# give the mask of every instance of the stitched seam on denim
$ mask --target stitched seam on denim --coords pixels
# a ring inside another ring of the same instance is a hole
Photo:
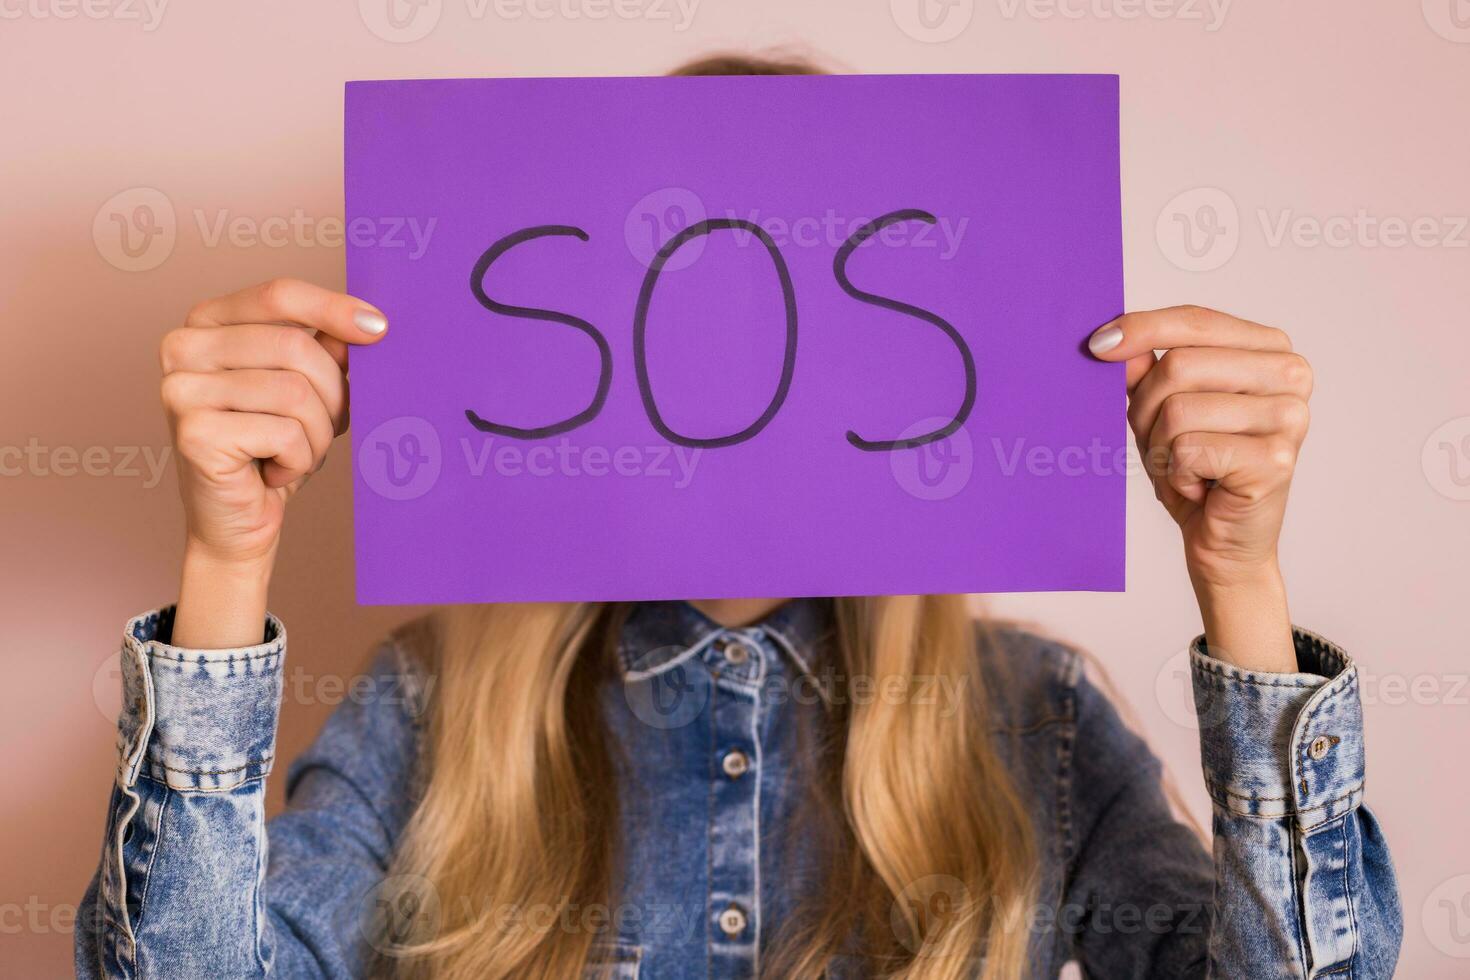
[[[769,627],[764,627],[764,632],[775,640],[778,644],[784,648],[789,658],[793,660],[801,672],[816,681],[818,691],[826,698],[828,692],[825,691],[820,679],[812,670],[806,658],[802,656],[793,642],[779,630]]]
[[[1198,669],[1212,674],[1224,681],[1236,684],[1247,684],[1255,686],[1270,688],[1312,690],[1325,688],[1328,684],[1314,684],[1300,681],[1294,682],[1261,680],[1239,675],[1233,675],[1220,671],[1209,665],[1199,665]],[[1224,683],[1219,683],[1210,678],[1204,678],[1211,686],[1222,689],[1230,685]]]
[[[269,659],[280,656],[284,648],[281,644],[275,644],[269,649],[256,653],[246,654],[233,651],[231,656],[225,657],[207,658],[196,655],[171,655],[165,650],[156,648],[155,641],[150,641],[143,651],[149,658],[174,663],[202,666],[226,666],[239,662],[246,662]]]
[[[1341,675],[1353,666],[1351,659],[1340,648],[1314,633],[1299,627],[1293,627],[1293,641],[1305,642],[1319,663],[1332,668],[1331,672],[1317,675],[1327,677],[1329,684],[1341,680]],[[1273,683],[1268,681],[1256,681],[1239,675],[1243,669],[1232,664],[1215,661],[1209,655],[1200,636],[1189,646],[1192,659],[1201,670],[1250,683]],[[1299,686],[1314,686],[1309,683],[1297,682]],[[1291,686],[1284,682],[1279,686]]]
[[[708,703],[704,706],[709,712],[710,722],[707,727],[709,736],[708,748],[705,754],[707,771],[706,841],[706,899],[703,906],[702,918],[704,922],[706,957],[706,976],[713,976],[713,943],[715,939],[712,931],[714,924],[711,920],[714,875],[713,864],[715,847],[713,838],[717,777],[713,773],[713,761],[718,750],[716,726],[717,709]],[[719,686],[711,681],[711,701],[719,695]]]
[[[1340,693],[1327,688],[1327,693],[1320,693],[1312,697],[1315,703],[1311,704],[1296,726],[1304,736],[1297,750],[1299,771],[1295,774],[1298,778],[1297,784],[1303,797],[1310,796],[1310,788],[1307,778],[1307,771],[1311,768],[1310,749],[1310,741],[1305,738],[1312,728],[1314,720],[1324,709],[1332,698],[1339,693],[1346,696],[1357,689],[1357,673],[1353,673],[1346,675],[1347,681]]]
[[[701,640],[668,660],[664,661],[653,667],[645,669],[631,670],[625,657],[623,665],[622,679],[625,684],[631,681],[641,681],[660,674],[693,657],[697,657],[719,634],[719,630],[709,634]]]
[[[760,735],[762,699],[758,697],[751,709],[751,736],[755,757],[755,777],[753,809],[755,859],[754,864],[754,885],[752,897],[754,923],[752,937],[753,961],[752,974],[760,976],[761,896],[761,880],[760,876],[761,858],[761,795],[763,754]]]
[[[262,976],[269,976],[274,962],[274,953],[268,958],[263,947],[264,924],[262,914],[265,899],[264,894],[269,843],[265,823],[263,793],[256,798],[252,816],[252,826],[256,847],[256,867],[251,896],[252,936],[255,958]]]
[[[180,795],[193,794],[211,794],[231,792],[254,783],[263,781],[269,776],[268,772],[255,775],[225,785],[214,787],[195,786],[184,788],[170,786],[167,782],[151,772],[144,772],[141,776],[159,785],[167,787],[173,792]]]
[[[1064,724],[1069,720],[1062,716],[1051,716],[1026,726],[992,726],[992,733],[1023,736],[1038,733],[1056,725]]]
[[[121,923],[109,905],[108,897],[105,893],[105,882],[99,882],[99,894],[102,904],[104,921],[111,921],[115,930],[120,930],[127,943],[126,958],[122,950],[115,948],[114,953],[120,960],[127,959],[129,972],[136,968],[137,941],[127,907],[127,886],[126,863],[123,853],[123,841],[125,822],[118,822],[112,829],[108,842],[109,853],[107,858],[116,860],[118,889],[121,907]],[[141,801],[131,786],[121,786],[120,791],[131,802],[132,812],[127,816],[127,821],[134,819],[141,807]],[[116,947],[116,935],[114,941]]]
[[[1326,809],[1362,793],[1366,783],[1361,782],[1342,795],[1323,803],[1308,807],[1287,806],[1279,813],[1262,814],[1246,810],[1239,810],[1229,804],[1228,800],[1236,800],[1244,802],[1289,802],[1293,797],[1251,797],[1234,793],[1206,778],[1207,788],[1217,792],[1226,799],[1215,798],[1215,802],[1234,814],[1247,817],[1259,817],[1274,819],[1284,816],[1308,814],[1318,810]]]
[[[242,771],[256,766],[268,764],[273,761],[273,755],[265,755],[261,760],[249,762],[236,767],[218,770],[198,770],[173,767],[164,762],[156,760],[149,760],[149,765],[177,774],[209,776],[214,775],[226,775]]]
[[[152,883],[152,869],[158,853],[161,848],[164,830],[167,805],[171,794],[169,788],[166,784],[162,786],[164,793],[163,799],[159,805],[158,828],[154,836],[154,843],[144,875],[143,886],[139,902],[138,921],[135,926],[135,932],[140,930],[145,911],[148,893]],[[140,960],[135,953],[134,964],[139,980],[143,980],[143,973]]]
[[[1063,650],[1063,669],[1061,673],[1064,683],[1060,694],[1066,722],[1058,740],[1058,835],[1062,850],[1062,866],[1069,866],[1076,857],[1076,842],[1073,835],[1074,818],[1071,801],[1073,757],[1077,729],[1076,684],[1080,659],[1074,651]],[[1068,679],[1072,681],[1069,685],[1064,682]]]
[[[1327,659],[1341,671],[1349,665],[1350,659],[1342,649],[1315,632],[1298,627],[1293,627],[1294,639],[1304,640],[1312,651],[1320,659]]]
[[[1287,848],[1290,860],[1290,881],[1292,904],[1292,909],[1295,914],[1294,940],[1298,958],[1304,976],[1310,977],[1307,943],[1306,901],[1301,887],[1305,878],[1309,877],[1310,872],[1305,863],[1305,853],[1300,845],[1297,828],[1288,822],[1286,826]]]
[[[1352,945],[1347,961],[1346,969],[1350,972],[1357,955],[1358,947],[1359,926],[1357,920],[1352,896],[1351,881],[1351,866],[1346,816],[1341,821],[1340,827],[1342,834],[1343,856],[1343,891],[1349,914]]]

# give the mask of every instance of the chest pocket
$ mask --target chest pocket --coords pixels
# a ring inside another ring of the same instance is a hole
[[[583,974],[583,980],[638,980],[640,973],[641,955],[642,951],[640,946],[624,944],[594,946]]]

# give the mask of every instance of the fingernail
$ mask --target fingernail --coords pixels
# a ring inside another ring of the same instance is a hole
[[[387,328],[387,321],[384,315],[374,310],[360,309],[354,315],[354,323],[361,330],[369,334],[377,335],[383,333]]]
[[[1100,355],[1117,347],[1123,339],[1123,332],[1121,328],[1110,323],[1098,328],[1089,339],[1088,344],[1089,350],[1095,355]]]

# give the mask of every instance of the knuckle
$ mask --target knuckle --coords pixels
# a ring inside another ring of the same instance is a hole
[[[1187,304],[1176,307],[1176,314],[1182,324],[1194,332],[1205,332],[1210,325],[1215,315],[1214,311],[1202,306],[1194,304]]]
[[[1175,348],[1167,351],[1162,355],[1156,368],[1165,382],[1172,384],[1180,384],[1187,380],[1192,367],[1191,363],[1192,353],[1191,348]]]
[[[292,371],[273,372],[273,383],[282,402],[289,408],[299,409],[307,406],[314,396],[314,392],[306,378],[298,372]]]
[[[1200,433],[1184,432],[1172,441],[1171,454],[1175,460],[1183,462],[1198,454],[1202,446]]]
[[[1140,426],[1144,420],[1143,413],[1144,410],[1141,402],[1134,401],[1130,403],[1126,411],[1126,415],[1129,423],[1135,432],[1141,439],[1147,437],[1147,433],[1140,433]]]
[[[194,389],[193,379],[186,374],[178,373],[168,373],[162,379],[160,385],[160,398],[164,407],[169,413],[177,415],[191,402],[190,394]]]
[[[284,277],[278,277],[267,281],[259,287],[259,300],[261,305],[275,315],[284,317],[290,310],[299,285],[297,280]]]
[[[1279,475],[1289,474],[1294,467],[1296,459],[1296,448],[1290,441],[1279,438],[1275,438],[1268,441],[1266,461],[1271,470]]]
[[[184,326],[189,327],[197,326],[207,321],[207,313],[210,301],[206,300],[193,304],[186,313],[184,320]]]
[[[1278,423],[1280,428],[1290,434],[1297,436],[1304,434],[1308,429],[1310,421],[1310,410],[1307,403],[1303,400],[1298,398],[1287,398],[1282,400],[1278,408]]]
[[[309,468],[315,456],[308,433],[304,425],[300,420],[293,418],[289,420],[289,437],[290,444],[299,457],[303,468]]]
[[[282,363],[290,365],[303,365],[309,355],[308,346],[314,343],[304,330],[288,326],[276,327],[275,341],[277,352]]]
[[[183,456],[191,460],[197,460],[208,450],[211,440],[211,427],[205,417],[198,413],[190,413],[178,418],[175,429],[175,448]]]
[[[1304,391],[1310,391],[1313,383],[1313,371],[1309,362],[1301,354],[1291,353],[1285,360],[1282,370],[1283,380],[1294,389]]]
[[[1164,433],[1173,432],[1186,432],[1191,413],[1191,406],[1189,401],[1184,395],[1174,394],[1165,399],[1160,412],[1159,421]]]
[[[183,360],[190,337],[190,328],[182,327],[168,331],[160,341],[159,350],[159,361],[161,370],[165,375],[177,370]]]

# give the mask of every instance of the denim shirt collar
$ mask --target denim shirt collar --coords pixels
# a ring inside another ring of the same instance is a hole
[[[801,598],[787,601],[759,623],[739,628],[726,628],[710,619],[687,601],[654,601],[635,604],[623,628],[617,653],[626,680],[658,674],[695,656],[704,657],[714,648],[743,643],[761,648],[766,640],[799,672],[815,678],[822,651],[834,628],[832,600],[825,598]],[[759,682],[758,672],[785,667],[775,658],[752,656],[732,665],[727,656],[724,671]]]

